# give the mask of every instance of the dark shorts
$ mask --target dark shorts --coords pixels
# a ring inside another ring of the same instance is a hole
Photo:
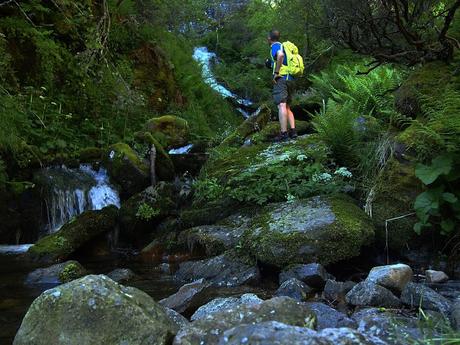
[[[275,104],[278,105],[281,103],[285,103],[290,104],[292,103],[292,98],[294,91],[294,81],[282,79],[279,79],[276,84],[274,84],[272,93]]]

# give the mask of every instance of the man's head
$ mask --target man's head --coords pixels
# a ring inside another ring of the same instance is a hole
[[[267,38],[268,42],[270,45],[276,42],[279,42],[280,38],[280,32],[277,30],[274,30],[270,31]]]

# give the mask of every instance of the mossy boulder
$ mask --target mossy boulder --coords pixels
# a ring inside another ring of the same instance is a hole
[[[184,146],[189,142],[190,138],[190,130],[187,121],[179,117],[171,115],[165,115],[157,118],[153,118],[146,123],[146,130],[155,138],[166,148],[170,148]]]
[[[172,184],[162,182],[154,187],[149,187],[143,191],[134,195],[122,204],[119,213],[120,228],[122,237],[132,241],[141,242],[146,238],[147,233],[152,231],[159,222],[169,216],[175,214],[177,206],[177,201],[175,188]]]
[[[372,218],[376,227],[376,242],[379,247],[386,247],[388,238],[388,245],[390,250],[400,251],[408,244],[417,237],[413,227],[417,220],[416,215],[408,215],[413,213],[413,207],[416,197],[422,191],[422,187],[421,183],[415,175],[415,163],[408,161],[399,161],[394,158],[388,162],[387,166],[378,180],[374,192],[373,199],[370,204]],[[386,221],[392,219],[385,227]],[[405,215],[401,219],[394,219]]]
[[[49,267],[37,269],[27,275],[25,283],[28,285],[43,284],[57,284],[66,283],[79,278],[87,274],[86,270],[79,262],[72,260],[53,265]]]
[[[155,172],[159,179],[168,181],[173,179],[175,175],[175,170],[174,165],[169,155],[165,150],[158,140],[154,138],[152,134],[148,132],[140,132],[136,133],[136,139],[145,144],[147,144],[149,147],[153,145],[155,147],[156,151]]]
[[[80,162],[87,163],[91,162],[100,161],[103,157],[105,152],[101,149],[96,147],[88,147],[79,151],[78,156]]]
[[[145,293],[135,288],[122,286],[105,276],[101,275],[90,275],[46,291],[39,296],[32,304],[23,320],[14,340],[14,345],[39,345],[60,344],[64,345],[79,344],[91,345],[110,344],[122,344],[139,345],[143,344],[162,345],[170,344],[179,327],[168,313],[167,309],[161,306]]]
[[[103,162],[107,169],[111,178],[121,187],[121,192],[122,196],[127,197],[143,190],[150,184],[150,169],[147,161],[143,159],[128,145],[124,143],[118,143],[111,146],[104,155]]]
[[[251,145],[253,145],[261,143],[273,141],[274,138],[278,135],[280,131],[280,127],[279,122],[270,122],[260,131],[255,133],[249,137]],[[310,122],[304,121],[296,121],[296,129],[298,134],[301,135],[306,134],[312,131],[312,126]]]
[[[263,129],[267,125],[270,120],[271,116],[271,112],[270,108],[265,105],[262,105],[255,114],[252,115],[241,124],[239,125],[237,129],[224,140],[220,145],[222,147],[238,147],[244,144],[245,139],[250,135]]]
[[[263,263],[273,265],[281,268],[292,264],[316,262],[325,265],[358,256],[362,246],[370,244],[374,235],[374,228],[369,218],[351,199],[345,196],[336,196],[332,197],[317,196],[309,199],[268,205],[260,210],[245,233],[241,242],[242,250],[245,254],[253,256]]]
[[[110,206],[98,211],[87,211],[77,217],[73,220],[63,226],[61,229],[54,233],[46,236],[37,241],[28,251],[28,254],[32,259],[43,262],[53,262],[65,260],[67,258],[83,246],[99,235],[106,233],[114,229],[119,210],[114,206]]]

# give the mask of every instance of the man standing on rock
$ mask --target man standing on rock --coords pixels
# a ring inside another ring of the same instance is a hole
[[[284,47],[280,40],[280,32],[276,30],[272,30],[268,36],[268,42],[271,48],[271,65],[273,69],[273,98],[275,103],[278,107],[279,115],[279,119],[281,130],[280,134],[273,141],[280,142],[286,141],[290,138],[296,138],[295,119],[290,107],[294,90],[294,76],[290,74],[288,63],[288,57]],[[288,122],[290,127],[289,132],[288,131]]]

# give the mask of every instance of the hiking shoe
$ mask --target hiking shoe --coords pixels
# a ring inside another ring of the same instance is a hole
[[[288,132],[281,132],[280,134],[276,136],[273,140],[275,142],[285,142],[289,140],[289,137]]]
[[[298,136],[297,132],[295,128],[291,129],[289,131],[289,137],[292,139],[294,139],[298,137]]]

